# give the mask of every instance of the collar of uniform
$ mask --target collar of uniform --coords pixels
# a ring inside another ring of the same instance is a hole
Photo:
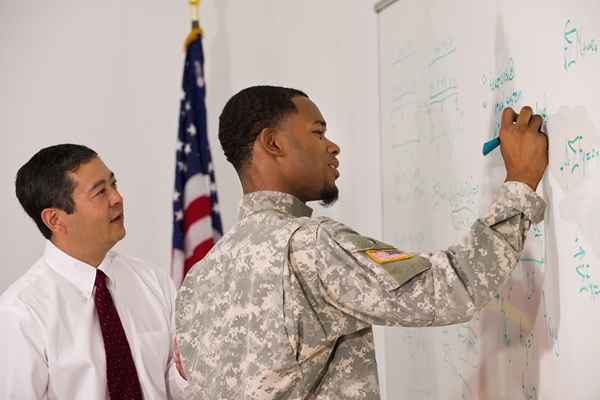
[[[267,210],[273,210],[297,217],[310,217],[313,210],[296,197],[290,194],[282,192],[266,191],[259,191],[247,194],[243,196],[240,206],[239,219],[242,219],[254,213]]]
[[[97,268],[74,258],[61,250],[48,240],[44,252],[44,258],[50,267],[78,289],[86,298],[90,298],[94,290],[96,273],[97,269],[101,269],[106,274],[110,282],[111,274],[111,258],[108,254]]]

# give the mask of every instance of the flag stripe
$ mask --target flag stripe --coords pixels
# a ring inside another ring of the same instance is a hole
[[[212,232],[211,220],[210,215],[206,217],[201,219],[192,224],[188,230],[185,237],[185,248],[184,252],[187,259],[191,256],[195,250],[196,246],[201,243],[202,243],[208,239],[213,237]]]
[[[209,176],[199,173],[188,178],[185,185],[184,194],[184,208],[187,208],[191,202],[193,202],[197,197],[206,196],[210,196],[209,183]]]
[[[202,196],[197,198],[192,201],[188,207],[186,207],[184,214],[184,224],[183,228],[184,234],[188,234],[187,233],[191,225],[193,225],[197,221],[210,215],[212,211],[210,197],[206,196]]]
[[[184,265],[184,276],[194,264],[201,260],[208,252],[214,244],[213,238],[211,238],[199,244],[194,251],[191,257],[187,258]]]

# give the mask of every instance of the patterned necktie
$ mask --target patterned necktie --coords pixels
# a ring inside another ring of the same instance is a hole
[[[94,294],[96,311],[99,318],[105,348],[107,379],[108,389],[111,400],[142,400],[143,398],[141,389],[135,366],[124,330],[110,293],[106,285],[106,276],[102,271],[98,269],[96,274],[95,285],[96,289]]]

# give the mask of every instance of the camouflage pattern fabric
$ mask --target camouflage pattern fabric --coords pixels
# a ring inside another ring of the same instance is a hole
[[[328,218],[311,218],[311,209],[292,195],[278,192],[256,192],[243,196],[238,222],[188,274],[178,294],[176,309],[177,337],[189,383],[189,399],[292,399],[379,399],[379,392],[372,330],[371,325],[410,326],[446,325],[468,320],[492,298],[516,266],[530,225],[542,221],[545,202],[524,183],[511,182],[503,184],[489,213],[474,223],[462,243],[444,250],[420,254],[405,260],[380,263],[373,260],[367,252],[374,249],[394,249],[391,245],[360,235],[347,226]]]

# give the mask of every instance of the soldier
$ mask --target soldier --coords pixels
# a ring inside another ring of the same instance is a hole
[[[405,326],[445,325],[467,321],[493,297],[517,264],[529,227],[542,220],[546,204],[535,191],[547,164],[547,137],[539,131],[543,119],[525,106],[518,115],[510,107],[503,112],[500,136],[507,177],[488,213],[473,224],[463,244],[424,254],[405,253],[386,243],[363,236],[339,222],[326,218],[313,218],[306,202],[318,200],[331,204],[337,197],[338,159],[339,147],[325,136],[326,123],[316,105],[300,90],[277,87],[262,86],[246,88],[231,98],[220,116],[219,138],[226,156],[238,173],[244,191],[238,222],[190,272],[179,292],[176,304],[177,337],[192,395],[199,399],[378,399],[379,394],[372,325]]]

